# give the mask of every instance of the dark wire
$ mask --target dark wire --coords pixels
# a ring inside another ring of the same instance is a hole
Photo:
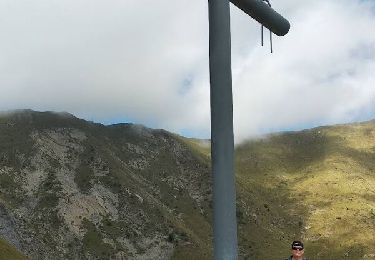
[[[270,43],[271,53],[273,53],[272,39],[272,33],[270,30]]]
[[[270,43],[271,53],[273,53],[272,38],[272,33],[270,29]],[[263,25],[261,25],[261,44],[263,47]],[[271,5],[269,1],[270,0],[262,0],[267,3],[270,8],[271,6]]]

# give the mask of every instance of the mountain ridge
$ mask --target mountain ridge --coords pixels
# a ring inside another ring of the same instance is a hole
[[[161,129],[156,130],[133,124],[119,124],[107,126],[58,113],[28,111],[13,117],[4,117],[0,112],[0,235],[31,259],[212,259],[212,253],[212,199],[209,141],[183,137]],[[239,246],[239,259],[277,259],[289,255],[290,241],[301,238],[306,244],[306,253],[310,258],[333,259],[358,259],[372,257],[375,253],[375,239],[371,231],[375,226],[375,157],[375,119],[366,122],[319,127],[298,131],[278,133],[247,141],[235,147],[235,162],[237,193],[237,211]],[[51,233],[59,235],[51,238]]]
[[[1,185],[1,200],[6,201],[10,213],[8,217],[17,224],[16,233],[21,234],[18,243],[25,246],[20,249],[32,258],[88,258],[103,257],[132,258],[137,259],[143,257],[151,259],[160,255],[174,255],[185,254],[183,248],[204,248],[209,233],[197,235],[185,226],[185,218],[190,217],[202,219],[205,224],[208,202],[203,200],[201,193],[210,188],[204,182],[201,190],[194,186],[201,177],[208,178],[208,167],[195,159],[185,146],[165,130],[153,130],[135,125],[125,125],[108,127],[72,117],[61,116],[47,112],[43,113],[28,111],[14,114],[8,118],[2,117],[3,126],[0,131]],[[58,239],[49,235],[53,231],[65,239]],[[201,207],[201,212],[190,211],[194,207]],[[180,207],[178,214],[174,212],[176,206]],[[199,254],[209,254],[209,249]],[[30,237],[36,237],[31,245]],[[175,194],[172,201],[168,195]],[[17,211],[21,211],[17,219]],[[135,204],[136,208],[129,206]]]

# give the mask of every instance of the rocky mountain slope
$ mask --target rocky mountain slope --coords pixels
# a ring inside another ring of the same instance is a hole
[[[0,239],[0,249],[6,248],[8,259],[66,259],[212,259],[210,148],[207,141],[183,138],[163,130],[152,130],[139,125],[125,124],[105,126],[80,120],[69,114],[27,111],[0,114]],[[363,123],[322,127],[296,132],[277,133],[243,143],[236,148],[237,211],[240,259],[282,259],[290,254],[289,246],[292,240],[301,239],[305,242],[306,254],[311,259],[370,259],[375,257],[375,120]]]
[[[44,113],[29,111],[19,111],[0,116],[0,236],[32,259],[178,259],[199,256],[206,260],[211,257],[210,234],[210,172],[206,156],[191,151],[181,138],[162,130],[152,130],[138,125],[124,124],[108,126],[86,122],[68,114]]]

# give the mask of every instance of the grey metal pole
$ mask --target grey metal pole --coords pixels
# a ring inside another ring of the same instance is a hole
[[[209,0],[209,53],[210,75],[211,122],[211,147],[212,161],[213,183],[213,201],[214,257],[215,260],[227,260],[237,259],[237,233],[236,210],[234,164],[233,110],[232,91],[231,60],[230,15],[229,0]]]

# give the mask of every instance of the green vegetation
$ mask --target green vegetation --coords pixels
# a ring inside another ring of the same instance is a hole
[[[61,191],[61,185],[56,178],[53,172],[50,172],[47,176],[47,178],[43,181],[41,186],[40,186],[38,191],[40,199],[38,203],[38,207],[41,209],[46,209],[48,210],[54,208],[58,205],[59,198],[59,194]]]
[[[5,171],[0,171],[0,202],[4,200],[4,204],[7,204],[9,207],[14,208],[21,204],[23,201],[23,195],[19,188],[19,185],[15,179],[15,175],[20,173],[13,171],[15,170],[11,170],[7,172]]]
[[[18,185],[14,179],[14,177],[15,173],[13,172],[7,173],[9,172],[1,172],[0,175],[0,187],[3,189],[10,191],[12,191],[18,187]]]
[[[86,219],[84,219],[82,225],[83,223],[83,227],[87,230],[84,236],[83,241],[83,249],[84,251],[96,256],[100,256],[102,258],[107,258],[109,259],[115,252],[113,248],[110,244],[106,243],[103,242],[103,237],[94,224]]]
[[[9,122],[0,125],[0,168],[5,166],[9,167],[13,167],[16,171],[30,165],[27,159],[34,153],[33,146],[33,141],[29,136],[31,132],[30,127],[20,127],[15,124],[8,124]],[[24,155],[22,159],[20,155]]]
[[[0,116],[0,203],[8,210],[20,209],[17,214],[21,214],[29,208],[30,215],[20,217],[24,224],[47,249],[56,249],[55,258],[66,249],[82,257],[97,257],[101,259],[110,259],[120,250],[128,254],[142,254],[159,243],[170,242],[174,247],[172,259],[212,259],[212,219],[210,152],[210,141],[182,137],[163,130],[153,130],[130,124],[121,124],[108,127],[83,121],[68,115],[27,111],[16,115]],[[242,143],[235,150],[235,158],[237,193],[237,212],[240,259],[282,259],[290,254],[290,242],[295,239],[304,240],[306,247],[306,255],[313,259],[349,259],[356,260],[375,255],[375,237],[373,233],[375,225],[375,129],[375,121],[358,124],[330,126],[297,132],[278,133]],[[47,176],[39,185],[36,193],[28,195],[20,184],[26,169],[31,169],[30,161],[37,148],[30,137],[30,133],[37,132],[42,135],[57,128],[61,129],[57,132],[75,143],[74,137],[60,128],[76,129],[83,132],[86,139],[76,144],[78,148],[69,143],[69,154],[75,163],[62,165],[63,160],[54,154],[43,156]],[[57,180],[56,172],[62,173],[63,167],[75,171],[74,180],[83,196],[76,191],[72,202],[84,208],[71,208],[78,212],[84,232],[83,241],[73,237],[61,214],[73,211],[59,211],[60,200],[69,187]],[[103,194],[92,194],[93,188],[102,186]],[[107,201],[118,201],[118,206],[113,216],[113,206]],[[130,246],[128,251],[119,240],[124,237]],[[9,245],[0,240],[0,251]],[[151,245],[144,246],[142,241],[151,241]],[[61,237],[54,235],[62,230],[67,233],[59,233]],[[101,215],[92,218],[97,212]]]
[[[82,164],[76,169],[76,173],[74,181],[80,189],[82,193],[87,194],[88,194],[92,186],[92,180],[94,176],[93,170],[87,165]]]
[[[198,160],[204,163],[210,163],[211,155],[211,153],[210,140],[203,140],[192,138],[186,138],[178,135],[174,135],[176,139],[183,143]]]
[[[77,168],[75,172],[75,178],[74,180],[77,185],[83,194],[88,194],[93,185],[94,173],[92,167],[95,157],[95,149],[93,145],[92,144],[91,146],[89,141],[85,141],[87,142],[84,142],[84,146],[85,150],[80,155],[80,164]]]
[[[375,225],[375,217],[372,213],[375,209],[374,195],[375,173],[374,169],[375,127],[374,121],[361,124],[342,126],[324,127],[293,133],[283,133],[248,142],[236,148],[236,163],[239,217],[240,250],[243,255],[258,259],[265,259],[267,253],[269,258],[276,259],[282,255],[289,255],[289,243],[294,239],[301,239],[305,242],[307,255],[312,259],[361,259],[366,255],[374,254],[375,237],[373,233]]]
[[[0,238],[0,260],[26,260],[27,258],[14,247],[4,240]]]
[[[127,223],[121,223],[117,221],[114,221],[110,219],[107,217],[102,220],[102,224],[100,227],[101,230],[110,237],[113,238],[117,238],[121,236],[122,235],[122,231],[121,228]]]

